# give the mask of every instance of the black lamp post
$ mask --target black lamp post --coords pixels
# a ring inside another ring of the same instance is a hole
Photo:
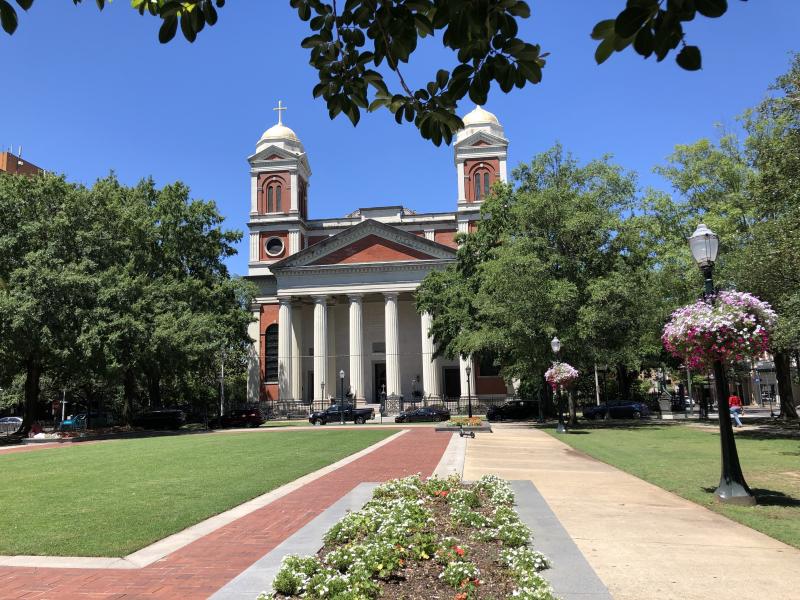
[[[715,495],[721,502],[749,506],[753,506],[756,502],[744,478],[740,465],[731,423],[725,369],[721,361],[717,359],[712,363],[717,395],[721,448],[721,475],[719,485],[715,491]],[[692,254],[703,274],[705,280],[704,295],[705,300],[710,303],[714,302],[713,268],[717,255],[719,243],[718,236],[701,223],[688,240]]]
[[[562,394],[561,384],[560,383],[557,387],[558,420],[557,433],[566,433],[567,429],[563,417]],[[561,341],[555,336],[551,341],[551,348],[556,356],[557,357],[561,347]]]
[[[467,378],[468,404],[468,415],[471,419],[473,415],[472,411],[471,396],[471,375],[472,369],[469,364],[465,367],[465,371]]]
[[[344,422],[344,382],[345,374],[344,370],[340,370],[339,374],[340,386],[340,399],[339,406],[340,418],[340,422],[343,426]]]

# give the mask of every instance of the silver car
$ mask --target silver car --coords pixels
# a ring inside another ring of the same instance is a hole
[[[22,417],[10,416],[12,417],[6,417],[0,418],[0,434],[6,434],[6,435],[14,433],[18,430],[22,423]]]

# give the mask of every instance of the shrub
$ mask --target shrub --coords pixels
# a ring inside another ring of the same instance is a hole
[[[480,572],[477,566],[471,562],[463,561],[465,562],[453,562],[448,564],[439,576],[442,580],[453,588],[458,589],[463,587],[470,582],[478,581]]]

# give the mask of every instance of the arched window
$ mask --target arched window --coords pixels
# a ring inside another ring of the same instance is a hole
[[[275,212],[281,212],[281,186],[277,184],[276,188],[275,205]]]
[[[270,213],[273,212],[273,186],[269,186],[267,189],[267,203],[266,212]]]
[[[278,324],[271,324],[266,330],[263,336],[263,341],[265,356],[265,369],[264,378],[267,383],[276,383],[278,380],[278,343]]]
[[[491,175],[489,171],[484,169],[480,169],[473,174],[473,201],[480,201],[484,199],[489,195],[491,187]]]

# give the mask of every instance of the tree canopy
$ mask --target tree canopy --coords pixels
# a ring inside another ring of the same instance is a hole
[[[356,126],[363,111],[390,110],[397,122],[413,122],[425,139],[449,144],[455,132],[464,125],[456,113],[458,102],[467,96],[478,105],[486,103],[493,82],[503,93],[541,82],[546,55],[537,43],[519,38],[519,20],[531,17],[529,4],[521,0],[338,0],[289,0],[301,20],[308,23],[312,34],[301,41],[301,46],[310,50],[310,63],[320,76],[312,94],[325,100],[331,120],[342,113]],[[687,44],[684,25],[697,17],[720,18],[727,12],[727,0],[627,0],[617,16],[602,21],[591,30],[591,37],[599,42],[594,56],[599,65],[615,53],[631,48],[646,59],[653,55],[660,62],[677,49],[676,62],[682,69],[697,70],[703,65],[699,46]],[[184,38],[193,43],[201,31],[216,24],[226,0],[130,0],[133,10],[161,19],[158,37],[163,44],[175,38],[179,27]],[[439,34],[443,45],[456,55],[456,67],[432,69],[428,83],[417,86],[405,79],[402,72],[423,39]],[[18,28],[18,14],[10,0],[0,0],[0,24],[9,35]],[[581,13],[577,2],[564,2],[565,10]],[[26,12],[35,0],[14,0]],[[102,11],[107,0],[94,0]],[[386,69],[394,75],[389,84]],[[76,6],[84,0],[71,0]]]
[[[144,403],[160,407],[165,387],[171,404],[215,398],[216,376],[223,351],[244,370],[251,292],[249,284],[230,277],[222,260],[235,252],[233,245],[242,234],[221,228],[222,218],[212,202],[190,200],[188,188],[179,182],[158,190],[150,179],[130,188],[122,185],[112,175],[88,189],[51,174],[28,177],[0,174],[0,382],[21,384],[25,407],[25,428],[34,421],[43,377],[60,389],[70,389],[87,401],[104,400],[108,408],[117,407],[126,419]]]

